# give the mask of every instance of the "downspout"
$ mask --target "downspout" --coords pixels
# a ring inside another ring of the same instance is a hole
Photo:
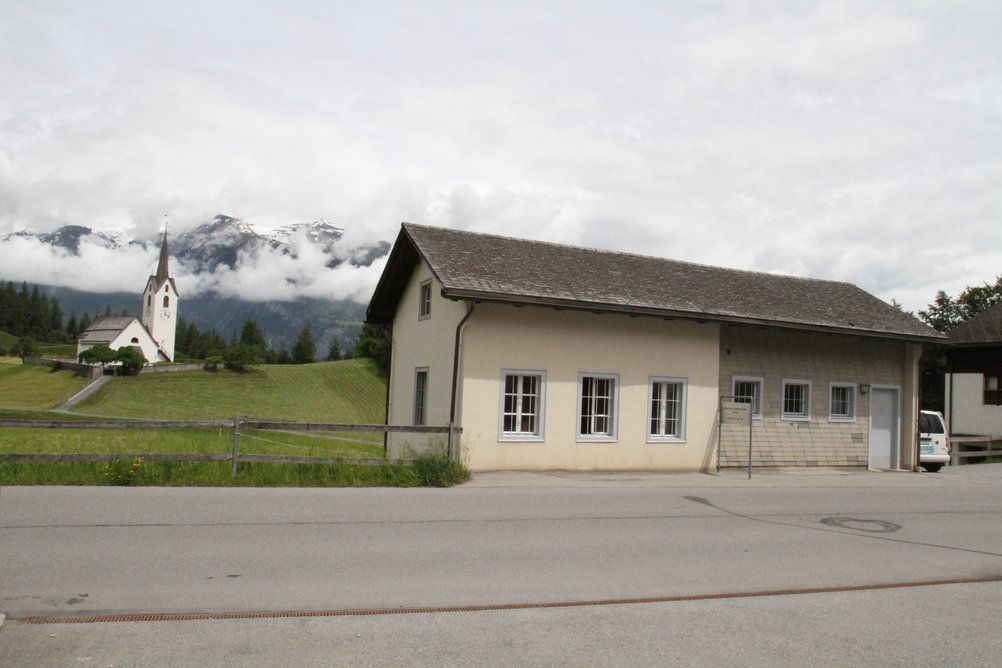
[[[387,378],[385,402],[384,408],[385,422],[389,424],[391,405],[391,386],[394,374],[392,373],[393,362],[395,358],[395,339],[392,334],[392,328],[389,335],[390,353],[390,358],[389,367],[387,370]],[[386,459],[388,455],[388,447],[389,431],[385,430],[383,436],[384,444],[384,449],[383,458]]]
[[[469,307],[467,313],[458,324],[456,328],[453,367],[453,375],[452,382],[449,426],[450,426],[448,446],[448,454],[450,462],[453,461],[457,453],[453,443],[455,422],[456,418],[459,375],[459,365],[460,351],[464,327],[474,311],[475,306],[473,302],[468,302]]]

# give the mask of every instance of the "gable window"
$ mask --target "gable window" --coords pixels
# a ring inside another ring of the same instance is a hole
[[[838,422],[854,422],[856,418],[856,385],[851,383],[830,383],[829,421]]]
[[[983,405],[1002,405],[1002,391],[1000,391],[1000,375],[991,375],[985,374],[984,381]]]
[[[806,421],[810,419],[810,398],[811,382],[804,380],[788,380],[784,379],[782,389],[782,411],[781,416],[783,420]]]
[[[578,440],[616,441],[617,436],[618,384],[618,375],[584,373],[579,376],[579,417]]]
[[[151,294],[147,296],[147,306],[151,306],[152,302],[152,294]]]
[[[163,307],[169,307],[169,295],[165,294],[163,300]]]
[[[516,441],[543,440],[543,427],[545,400],[545,372],[532,370],[502,370],[500,440]]]
[[[762,418],[762,400],[764,385],[764,381],[762,377],[739,376],[734,376],[732,379],[732,394],[736,403],[750,403],[752,406],[752,416],[756,418]]]
[[[415,373],[413,422],[414,426],[422,426],[427,424],[428,371],[428,368],[416,368]]]
[[[430,317],[431,313],[431,296],[432,292],[431,287],[431,280],[430,279],[420,283],[419,294],[419,319],[425,319]]]
[[[651,377],[649,387],[648,422],[648,442],[654,442],[685,441],[685,421],[687,381],[683,378],[665,377]]]

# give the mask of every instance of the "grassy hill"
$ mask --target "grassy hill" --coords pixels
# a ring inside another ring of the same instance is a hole
[[[374,363],[366,358],[304,365],[261,365],[243,373],[227,371],[196,371],[144,374],[134,377],[120,377],[107,384],[91,397],[74,407],[75,411],[109,416],[154,418],[172,420],[228,419],[237,416],[317,422],[384,423],[386,381],[379,376]]]
[[[5,357],[0,359],[0,409],[15,409],[44,410],[54,408],[84,387],[89,381],[68,371],[53,371],[46,367],[22,365],[20,359]]]
[[[9,349],[18,342],[18,337],[16,337],[3,330],[0,330],[0,346]]]

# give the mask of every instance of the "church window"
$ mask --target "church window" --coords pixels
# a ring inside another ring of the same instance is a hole
[[[131,343],[136,344],[140,343],[137,337],[134,337],[131,339]]]
[[[165,295],[163,299],[163,307],[169,307],[169,295]]]
[[[148,295],[147,300],[147,305],[148,307],[151,306],[152,302],[152,295]]]

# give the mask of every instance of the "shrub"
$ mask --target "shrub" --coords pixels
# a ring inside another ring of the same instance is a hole
[[[418,478],[419,486],[448,487],[467,481],[470,477],[470,471],[460,462],[450,462],[445,454],[439,451],[424,453],[415,456],[413,466]]]

